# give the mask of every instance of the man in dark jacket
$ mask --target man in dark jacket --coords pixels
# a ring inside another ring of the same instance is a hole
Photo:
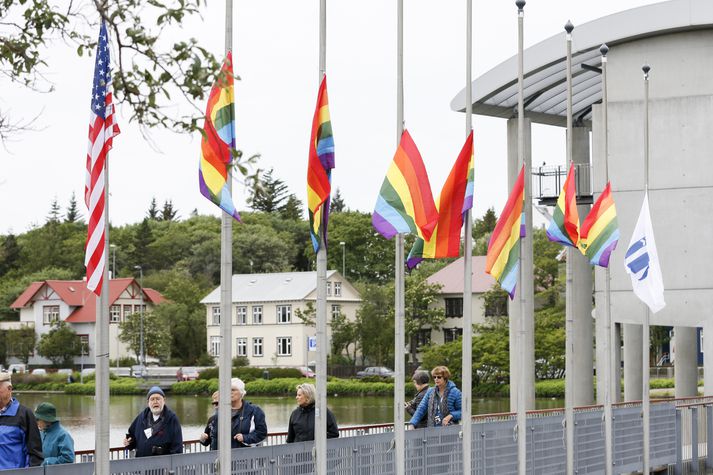
[[[183,452],[183,443],[181,426],[176,414],[165,405],[165,394],[158,386],[154,386],[149,389],[147,396],[147,407],[135,418],[128,431],[124,440],[124,447],[128,449],[136,449],[136,457],[159,455],[177,454]]]
[[[315,400],[316,390],[314,385],[306,383],[298,386],[296,398],[299,407],[294,410],[290,417],[288,429],[287,443],[307,441],[315,440]],[[331,411],[327,408],[327,438],[338,438],[339,434],[336,419]]]
[[[33,412],[19,403],[12,395],[11,375],[6,372],[0,372],[0,470],[23,468],[42,465],[43,460],[41,436]]]
[[[264,411],[258,406],[243,399],[246,393],[244,382],[238,378],[231,378],[231,448],[241,448],[254,446],[262,442],[267,436],[267,428]],[[217,410],[213,420],[213,427],[206,427],[206,441],[201,434],[201,444],[210,446],[211,450],[218,450],[218,414]]]
[[[421,401],[427,392],[430,379],[427,371],[420,370],[415,372],[412,379],[417,391],[416,396],[411,400],[405,403],[405,408],[409,415],[413,416],[417,409]],[[423,428],[427,427],[427,422],[425,418],[415,424],[415,428]]]

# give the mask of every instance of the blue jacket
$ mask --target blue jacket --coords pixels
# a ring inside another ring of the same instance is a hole
[[[461,418],[461,392],[452,381],[448,381],[447,385],[448,393],[447,405],[449,413],[452,415],[453,421],[455,423],[459,422]],[[428,406],[432,398],[437,387],[431,387],[421,401],[410,421],[409,424],[415,426],[420,422],[422,418],[426,417],[428,413]]]
[[[0,414],[0,470],[8,469],[23,468],[31,466],[40,466],[43,460],[41,436],[34,415],[31,410],[20,404],[14,397],[5,411]]]
[[[258,444],[264,440],[267,436],[267,429],[264,411],[260,407],[243,400],[243,405],[241,409],[231,417],[231,448],[242,448]],[[210,445],[211,450],[218,450],[218,412],[210,418],[206,427],[205,432],[209,437],[202,445]],[[234,438],[238,433],[243,434],[244,442],[242,443],[238,441]]]
[[[42,443],[44,459],[43,465],[49,465],[71,463],[75,463],[74,441],[67,431],[61,426],[59,422],[55,422],[44,431],[41,431]]]
[[[136,449],[136,457],[159,455],[177,454],[183,452],[183,447],[182,430],[178,419],[175,413],[168,408],[168,406],[164,406],[164,409],[159,420],[154,422],[150,409],[147,407],[135,418],[128,431],[128,436],[132,439],[130,444],[125,448],[130,449]],[[148,439],[146,435],[149,428],[151,428],[151,437]]]

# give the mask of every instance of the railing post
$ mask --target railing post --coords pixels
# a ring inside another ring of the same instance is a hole
[[[698,441],[698,407],[690,407],[691,415],[691,442],[692,450],[691,465],[693,473],[699,473]]]
[[[709,405],[705,405],[706,413],[706,435],[707,433],[706,441],[707,451],[706,464],[705,466],[707,471],[713,468],[713,406]]]
[[[675,475],[682,475],[683,471],[683,460],[682,433],[682,410],[677,408],[676,411],[675,435],[676,439],[676,456]]]

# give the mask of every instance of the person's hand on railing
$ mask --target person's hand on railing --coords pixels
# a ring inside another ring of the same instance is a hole
[[[210,436],[206,433],[202,433],[200,436],[200,440],[202,443],[206,442],[209,437]]]

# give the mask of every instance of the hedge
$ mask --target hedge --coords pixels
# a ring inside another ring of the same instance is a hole
[[[353,396],[372,395],[392,395],[394,390],[393,383],[376,382],[368,383],[360,381],[332,378],[327,385],[327,391],[329,395]],[[304,383],[314,383],[314,379],[306,378],[277,378],[268,380],[258,379],[246,383],[246,390],[248,395],[279,395],[290,396],[294,395],[298,385]],[[172,394],[211,394],[218,389],[218,379],[202,380],[174,383],[171,388]],[[409,383],[406,387],[406,394],[411,395],[415,393],[415,387]]]
[[[145,394],[146,390],[137,386],[139,382],[134,378],[122,378],[110,381],[109,388],[111,395],[130,395]],[[64,389],[66,394],[93,395],[95,394],[95,386],[94,382],[83,383],[79,383],[65,384]]]
[[[231,372],[233,377],[237,377],[241,379],[246,383],[252,381],[263,378],[263,372],[268,371],[270,379],[287,378],[301,378],[302,376],[301,372],[295,368],[269,368],[241,367],[234,367]],[[217,379],[219,370],[217,367],[202,370],[199,375],[199,380],[206,380]]]

